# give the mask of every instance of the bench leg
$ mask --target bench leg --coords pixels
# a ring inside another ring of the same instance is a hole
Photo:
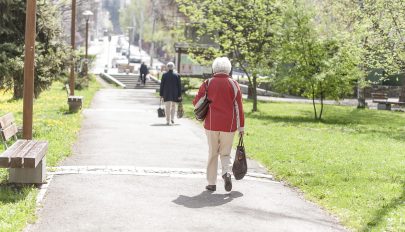
[[[32,184],[40,184],[45,183],[46,179],[46,158],[45,156],[39,164],[38,164],[36,168],[9,168],[9,182],[11,183]]]

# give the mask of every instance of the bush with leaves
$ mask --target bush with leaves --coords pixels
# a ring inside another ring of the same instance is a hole
[[[277,59],[278,63],[276,68],[275,85],[278,90],[304,96],[312,99],[315,119],[322,119],[324,100],[327,98],[337,100],[352,93],[355,82],[364,74],[359,68],[360,58],[360,52],[354,45],[346,42],[343,38],[335,37],[323,37],[316,28],[313,11],[300,1],[292,1],[285,7],[283,22],[278,39]],[[320,99],[321,106],[320,110],[317,110],[315,99]]]
[[[200,63],[204,61],[212,62],[213,57],[218,56],[229,56],[234,66],[237,66],[245,72],[252,87],[253,97],[253,107],[252,111],[258,111],[256,89],[258,76],[269,72],[269,66],[274,46],[273,42],[276,29],[281,17],[280,10],[276,0],[247,0],[243,1],[227,0],[222,0],[220,5],[216,0],[193,1],[189,0],[178,0],[180,6],[180,10],[189,18],[195,29],[198,37],[197,40],[203,37],[210,37],[219,47],[217,48],[213,47],[203,50],[198,48],[191,51]]]

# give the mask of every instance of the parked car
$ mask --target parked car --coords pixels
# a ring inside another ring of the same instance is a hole
[[[126,48],[122,48],[121,51],[121,55],[123,56],[127,56],[128,54],[128,50]]]
[[[141,63],[142,61],[141,57],[138,55],[131,56],[133,55],[131,55],[129,59],[129,62],[132,63]]]
[[[119,57],[114,57],[112,60],[112,64],[111,64],[113,68],[118,68],[116,67],[120,64],[128,64],[128,59],[124,56],[117,56]]]

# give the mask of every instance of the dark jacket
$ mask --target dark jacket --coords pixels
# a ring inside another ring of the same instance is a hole
[[[179,97],[181,97],[181,83],[180,76],[176,73],[173,72],[173,70],[169,70],[169,71],[163,74],[160,86],[160,96],[163,97],[165,102],[170,101],[179,102]]]
[[[141,64],[140,71],[141,74],[147,74],[148,73],[148,69],[146,65],[145,64]]]

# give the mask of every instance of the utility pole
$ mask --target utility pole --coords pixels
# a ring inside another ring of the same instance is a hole
[[[139,42],[138,44],[141,56],[142,58],[142,37],[144,20],[144,16],[143,9],[141,9],[141,18],[139,28]]]
[[[152,0],[152,39],[150,51],[150,68],[153,68],[153,64],[154,48],[154,40],[155,26],[156,22],[155,5],[155,0]]]
[[[74,53],[75,47],[75,40],[76,20],[76,0],[72,0],[72,6],[71,25],[71,41],[72,53]],[[75,82],[75,61],[74,54],[72,54],[71,62],[71,66],[69,82],[70,94],[72,96],[74,96]]]
[[[34,71],[35,49],[36,27],[36,0],[27,1],[26,12],[25,37],[25,47],[24,70],[24,82],[23,105],[23,138],[29,140],[33,139],[32,138],[33,107],[34,89]]]

